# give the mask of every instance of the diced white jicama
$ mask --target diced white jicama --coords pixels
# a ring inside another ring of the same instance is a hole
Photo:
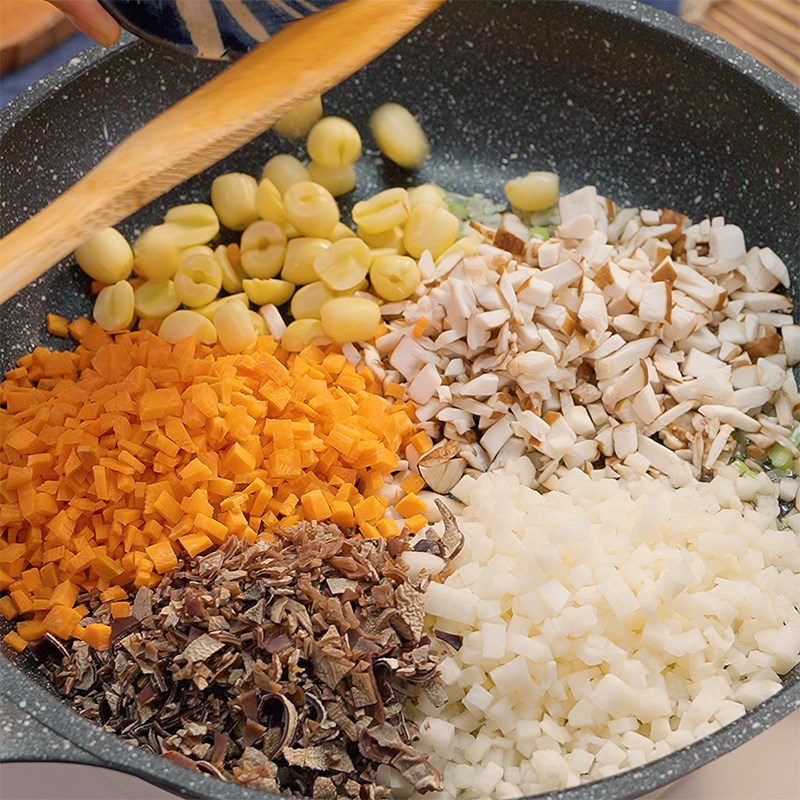
[[[446,657],[440,669],[448,698],[440,709],[427,702],[414,713],[424,732],[419,745],[442,772],[446,791],[469,800],[492,797],[533,794],[608,775],[665,754],[725,725],[780,689],[779,674],[800,661],[800,540],[790,531],[775,531],[778,487],[767,478],[739,478],[733,467],[722,466],[712,483],[691,482],[678,490],[647,476],[631,482],[588,475],[578,468],[547,479],[548,493],[539,493],[523,483],[510,469],[463,480],[455,492],[467,502],[459,519],[466,543],[443,587],[429,586],[440,606],[465,601],[475,611],[470,622],[454,621],[452,608],[427,623],[464,637],[462,648]],[[681,458],[646,437],[638,444],[668,471]],[[760,512],[744,509],[740,495],[755,498]],[[443,603],[440,588],[456,591]]]

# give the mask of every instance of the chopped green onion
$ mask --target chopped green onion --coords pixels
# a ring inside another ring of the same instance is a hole
[[[733,461],[732,464],[738,471],[741,477],[756,477],[756,473],[747,466],[744,461],[736,459],[738,460]]]
[[[791,432],[789,436],[790,441],[796,446],[800,446],[800,423],[798,423]]]
[[[778,470],[786,470],[791,466],[793,459],[791,451],[783,445],[777,444],[771,449],[769,456],[770,460],[774,468]]]
[[[448,210],[461,221],[467,220],[468,210],[466,203],[456,201],[448,202]]]
[[[530,230],[531,236],[546,241],[550,238],[550,234],[548,228],[543,226],[531,226]]]

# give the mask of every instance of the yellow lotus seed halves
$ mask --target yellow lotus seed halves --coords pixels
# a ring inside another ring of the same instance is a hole
[[[376,303],[369,299],[357,297],[340,297],[329,301],[321,308],[321,320],[323,332],[335,342],[342,344],[369,340],[373,338],[380,322],[380,308]]]
[[[306,144],[308,153],[313,162],[332,170],[337,169],[353,163],[358,159],[361,153],[361,137],[353,124],[343,118],[331,116],[323,118],[313,126],[308,135]]]
[[[404,245],[407,252],[417,260],[425,250],[429,250],[435,259],[455,242],[460,224],[458,218],[448,211],[429,203],[421,203],[412,208],[405,228],[404,239]]]
[[[312,318],[319,319],[322,306],[338,295],[321,281],[316,281],[300,288],[295,293],[292,298],[290,307],[291,315],[296,319]]]
[[[163,321],[159,329],[159,336],[169,342],[174,343],[189,337],[202,344],[211,345],[217,341],[217,334],[213,324],[210,320],[195,311],[185,310],[178,310],[167,316]]]
[[[338,222],[327,238],[332,242],[345,238],[351,238],[357,236],[354,232],[342,222]]]
[[[432,204],[446,209],[447,205],[445,199],[445,190],[436,184],[428,183],[413,187],[408,189],[409,200],[412,207],[424,202]]]
[[[132,249],[125,238],[116,229],[109,227],[100,231],[75,250],[75,257],[78,264],[85,273],[93,279],[107,284],[111,284],[127,278],[132,270],[134,257]]]
[[[239,353],[256,343],[257,335],[251,316],[249,308],[238,302],[229,302],[222,305],[216,312],[214,316],[214,323],[220,343],[228,353]]]
[[[352,164],[347,164],[333,169],[325,167],[312,160],[308,166],[308,173],[311,180],[325,187],[335,197],[345,194],[353,190],[356,185],[356,173]]]
[[[216,298],[222,285],[222,271],[213,251],[205,246],[197,246],[188,249],[183,252],[179,269],[174,278],[174,284],[176,295],[183,304],[192,307],[199,307],[207,304]]]
[[[370,281],[375,292],[385,300],[393,302],[403,300],[411,296],[420,283],[421,275],[417,263],[411,257],[399,255],[386,255],[376,258],[372,263],[369,274]]]
[[[355,288],[363,281],[367,274],[372,260],[370,250],[364,242],[356,238],[346,238],[334,243],[315,258],[314,265],[314,270],[321,281],[331,289],[338,292],[347,291]]]
[[[215,237],[219,231],[219,220],[212,206],[200,203],[194,203],[171,208],[164,217],[164,223],[169,224],[174,224],[177,229],[175,233],[180,247],[186,247],[205,244]]]
[[[395,103],[388,103],[373,111],[370,122],[373,135],[383,154],[398,165],[407,169],[418,168],[426,159],[429,151],[429,143],[426,135],[416,118],[404,107]]]
[[[235,267],[231,261],[228,245],[219,245],[214,252],[215,257],[220,267],[222,275],[222,287],[224,291],[230,294],[234,294],[242,291],[242,281],[244,274],[239,264]]]
[[[284,225],[287,221],[287,217],[280,191],[269,178],[264,177],[258,185],[255,200],[255,205],[258,215],[263,219],[274,223],[280,226]]]
[[[255,201],[258,184],[252,176],[241,173],[229,173],[217,177],[211,184],[211,199],[212,205],[220,221],[224,225],[233,230],[243,230],[258,218]]]
[[[319,94],[294,107],[275,123],[274,128],[279,134],[290,140],[297,140],[302,139],[322,116],[323,111],[322,104],[322,99]]]
[[[129,282],[122,280],[101,290],[96,299],[93,311],[94,320],[100,327],[109,332],[125,330],[129,328],[133,320],[134,314],[134,290]]]
[[[212,321],[217,310],[224,304],[228,302],[239,302],[249,309],[249,299],[244,292],[238,293],[219,298],[206,305],[195,308],[192,310]]]
[[[286,237],[282,229],[273,222],[262,220],[250,225],[244,232],[241,239],[241,262],[243,271],[251,278],[274,278],[280,271],[286,254]]]
[[[162,281],[172,278],[180,267],[180,257],[182,249],[180,231],[179,226],[172,224],[163,224],[145,229],[134,244],[135,263],[135,269],[138,274],[150,280]]]
[[[355,204],[352,210],[353,220],[360,230],[368,234],[380,234],[406,222],[409,215],[410,204],[407,191],[401,188],[392,188],[381,192],[366,200],[361,201]]]
[[[289,187],[295,183],[309,180],[309,174],[307,168],[294,156],[287,154],[279,154],[268,160],[265,165],[262,172],[262,179],[268,179],[277,188],[282,196]]]
[[[299,232],[302,236],[322,238],[328,238],[339,221],[339,208],[330,192],[319,184],[309,181],[292,184],[282,199],[288,220]]]
[[[252,303],[259,306],[269,304],[280,306],[287,302],[291,298],[295,288],[294,284],[284,280],[272,278],[268,279],[244,279],[243,288],[249,299]]]
[[[299,286],[319,280],[313,265],[317,256],[331,245],[330,241],[326,239],[310,237],[300,237],[288,241],[284,263],[281,273],[281,278]]]
[[[386,231],[376,234],[368,233],[362,228],[358,228],[358,237],[362,239],[372,250],[384,249],[388,248],[401,255],[404,251],[403,238],[404,233],[402,228],[398,225]]]
[[[282,335],[280,343],[282,348],[289,352],[299,352],[311,344],[323,344],[327,339],[319,319],[297,319],[290,323]]]
[[[559,185],[559,179],[557,174],[550,172],[529,172],[526,176],[509,180],[505,185],[504,190],[509,203],[519,210],[532,212],[545,210],[553,206],[558,201]]]
[[[139,317],[149,319],[156,319],[165,317],[177,309],[180,305],[173,279],[164,281],[146,281],[137,287],[134,292],[135,310]]]

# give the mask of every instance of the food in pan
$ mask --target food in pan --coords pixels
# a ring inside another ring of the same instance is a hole
[[[327,798],[377,796],[510,797],[577,784],[642,764],[719,729],[780,689],[780,676],[800,660],[800,397],[791,368],[800,361],[800,327],[793,322],[787,267],[769,247],[746,247],[741,229],[721,218],[692,222],[675,209],[621,208],[590,186],[560,194],[558,175],[534,170],[506,182],[504,204],[429,184],[390,188],[352,204],[339,199],[353,188],[362,142],[357,128],[311,101],[278,127],[288,137],[308,136],[309,164],[283,153],[269,159],[260,178],[235,172],[213,180],[209,201],[175,207],[130,245],[114,229],[101,232],[75,253],[95,292],[94,320],[47,316],[48,332],[78,341],[74,353],[37,348],[8,373],[0,389],[2,512],[0,518],[0,611],[14,626],[3,639],[14,651],[30,650],[56,685],[84,715],[130,741],[187,766],[270,791]],[[428,156],[428,139],[409,111],[389,103],[372,116],[372,135],[386,158],[412,169]]]

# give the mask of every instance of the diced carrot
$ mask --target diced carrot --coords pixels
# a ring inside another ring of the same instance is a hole
[[[83,641],[98,650],[103,650],[109,648],[112,630],[109,625],[98,623],[93,623],[86,626],[82,633]]]
[[[123,572],[121,564],[104,553],[97,554],[92,562],[92,568],[99,577],[105,580],[109,581],[115,578]]]
[[[10,597],[17,609],[19,613],[24,614],[34,610],[33,602],[27,591],[19,589],[10,591]]]
[[[412,437],[409,443],[419,455],[423,455],[431,450],[433,445],[428,436],[423,432],[421,431]]]
[[[50,601],[52,605],[63,605],[69,607],[73,606],[77,598],[80,591],[79,587],[69,580],[65,580],[56,586],[50,595]]]
[[[239,443],[235,442],[228,450],[222,459],[222,467],[228,474],[235,475],[244,474],[252,471],[255,467],[255,459],[252,454],[248,451]]]
[[[186,485],[190,485],[209,480],[213,475],[212,470],[205,464],[197,458],[194,458],[182,469],[178,473],[182,480]]]
[[[3,637],[3,641],[12,649],[17,652],[22,652],[27,646],[27,641],[14,631],[10,631]]]
[[[9,544],[1,548],[0,549],[0,563],[6,563],[15,561],[25,555],[26,548],[24,543],[18,543],[14,544]]]
[[[410,472],[400,483],[401,488],[408,494],[417,493],[425,487],[425,481],[418,474]]]
[[[194,522],[194,528],[198,531],[205,534],[214,542],[218,544],[222,543],[227,537],[228,533],[227,529],[223,523],[209,516],[198,514]]]
[[[101,601],[105,602],[109,602],[123,600],[127,598],[127,592],[120,586],[112,586],[102,592],[100,596]]]
[[[307,519],[315,521],[321,521],[330,518],[331,514],[331,509],[327,501],[321,491],[317,489],[306,493],[301,496],[301,503]]]
[[[59,605],[54,605],[41,622],[45,630],[63,639],[67,639],[71,637],[73,631],[80,621],[81,617],[79,613],[74,609]]]
[[[359,502],[354,507],[355,519],[362,528],[364,523],[373,522],[381,518],[384,511],[384,505],[374,496],[370,496]]]
[[[331,504],[331,522],[343,528],[352,528],[355,524],[355,518],[353,508],[348,502],[341,500],[334,500]]]
[[[46,328],[49,334],[62,338],[66,338],[69,334],[69,327],[67,319],[63,316],[52,314],[46,314]]]
[[[0,598],[0,613],[5,619],[10,620],[17,616],[18,610],[11,597],[9,595]]]
[[[405,524],[411,533],[416,533],[428,524],[427,518],[421,514],[417,514],[406,519]]]
[[[116,601],[110,603],[110,611],[112,618],[117,619],[130,617],[131,605],[128,601]]]
[[[183,412],[183,402],[175,386],[151,390],[142,395],[139,400],[139,417],[143,420],[149,420],[162,419],[169,416],[181,416]]]
[[[35,641],[43,637],[46,632],[44,625],[40,620],[25,620],[17,623],[16,628],[20,636],[27,641]]]
[[[203,533],[188,534],[179,538],[179,542],[189,556],[194,557],[213,546],[214,543],[210,537]]]
[[[393,538],[399,534],[399,526],[395,520],[387,517],[379,520],[375,525],[379,533],[385,538]]]
[[[428,320],[424,317],[420,317],[417,321],[412,331],[412,335],[416,338],[422,337],[426,330],[429,324]]]
[[[398,513],[407,518],[412,517],[425,511],[427,507],[425,503],[413,492],[408,494],[394,505]]]
[[[156,543],[145,548],[145,551],[153,563],[156,572],[163,574],[175,568],[178,564],[178,559],[169,541],[164,540]]]
[[[105,603],[126,602],[131,588],[156,585],[163,573],[178,564],[177,552],[200,553],[234,535],[248,542],[303,519],[330,519],[350,529],[360,520],[370,534],[394,535],[380,492],[414,435],[415,410],[400,386],[382,387],[371,370],[352,366],[338,348],[309,347],[298,354],[287,354],[269,337],[261,336],[251,352],[235,356],[185,340],[173,346],[147,330],[111,336],[84,318],[67,325],[68,333],[81,342],[75,352],[37,349],[8,373],[0,391],[6,415],[0,418],[0,478],[3,494],[0,518],[0,608],[14,616],[35,614],[62,632],[72,623],[79,637],[102,644],[104,638],[74,624],[89,609],[74,607],[79,592],[98,592]],[[424,450],[429,440],[418,435],[414,441]]]

